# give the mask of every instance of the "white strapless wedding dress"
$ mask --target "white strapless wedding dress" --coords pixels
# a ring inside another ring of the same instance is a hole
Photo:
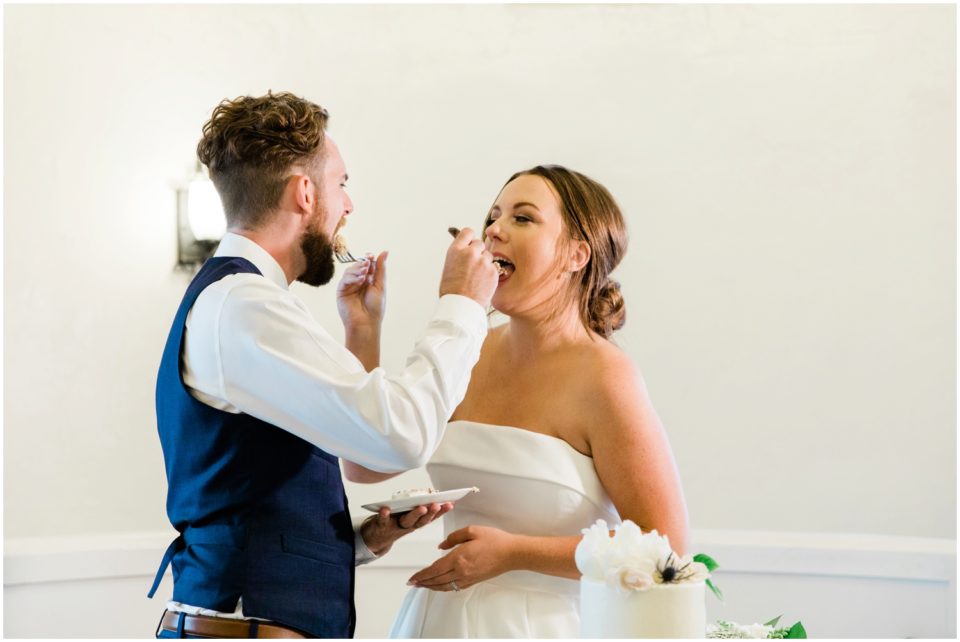
[[[442,490],[476,486],[481,490],[459,501],[454,510],[443,518],[445,535],[469,525],[491,526],[513,533],[540,536],[578,536],[581,530],[602,518],[612,525],[621,521],[597,475],[592,460],[558,438],[517,428],[456,420],[448,425],[443,441],[426,467],[435,488]],[[440,592],[415,587],[407,594],[390,633],[390,638],[574,638],[579,636],[579,581],[524,571],[512,571],[458,592]]]

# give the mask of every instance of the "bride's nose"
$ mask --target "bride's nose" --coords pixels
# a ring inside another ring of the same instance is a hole
[[[504,236],[502,227],[498,218],[490,223],[484,231],[487,243],[487,247],[489,250],[489,246],[492,241],[504,242]]]

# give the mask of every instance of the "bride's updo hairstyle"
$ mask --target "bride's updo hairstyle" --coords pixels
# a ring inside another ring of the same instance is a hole
[[[626,314],[625,306],[619,283],[609,277],[626,252],[628,238],[624,220],[618,205],[610,193],[603,185],[580,173],[558,165],[541,165],[512,175],[507,183],[523,175],[540,176],[551,185],[559,197],[564,225],[572,240],[587,242],[590,248],[590,259],[579,274],[580,287],[570,295],[578,298],[580,318],[585,327],[607,339],[624,325]]]

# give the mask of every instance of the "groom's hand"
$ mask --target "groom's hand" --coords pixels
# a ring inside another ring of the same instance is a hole
[[[337,287],[337,301],[338,311],[345,328],[350,329],[367,327],[379,330],[384,316],[386,289],[386,261],[388,252],[383,251],[376,258],[371,254],[351,264],[346,270]]]
[[[369,550],[379,557],[387,553],[395,541],[419,528],[425,526],[454,508],[454,504],[450,502],[444,503],[433,503],[417,507],[407,512],[396,515],[392,515],[389,509],[385,507],[381,508],[378,514],[365,520],[360,529],[360,534]]]
[[[485,249],[483,239],[474,237],[473,229],[464,228],[456,237],[448,249],[440,284],[440,295],[455,294],[466,296],[476,301],[485,308],[489,306],[492,297],[496,290],[499,279],[499,273],[493,262],[493,255]]]

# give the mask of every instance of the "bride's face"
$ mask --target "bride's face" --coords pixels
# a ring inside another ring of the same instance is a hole
[[[567,283],[561,268],[558,254],[566,237],[559,198],[550,184],[539,176],[521,175],[506,185],[500,193],[487,218],[485,229],[485,246],[496,258],[504,260],[505,274],[500,275],[500,282],[492,300],[493,307],[503,314],[515,316],[549,305]]]

